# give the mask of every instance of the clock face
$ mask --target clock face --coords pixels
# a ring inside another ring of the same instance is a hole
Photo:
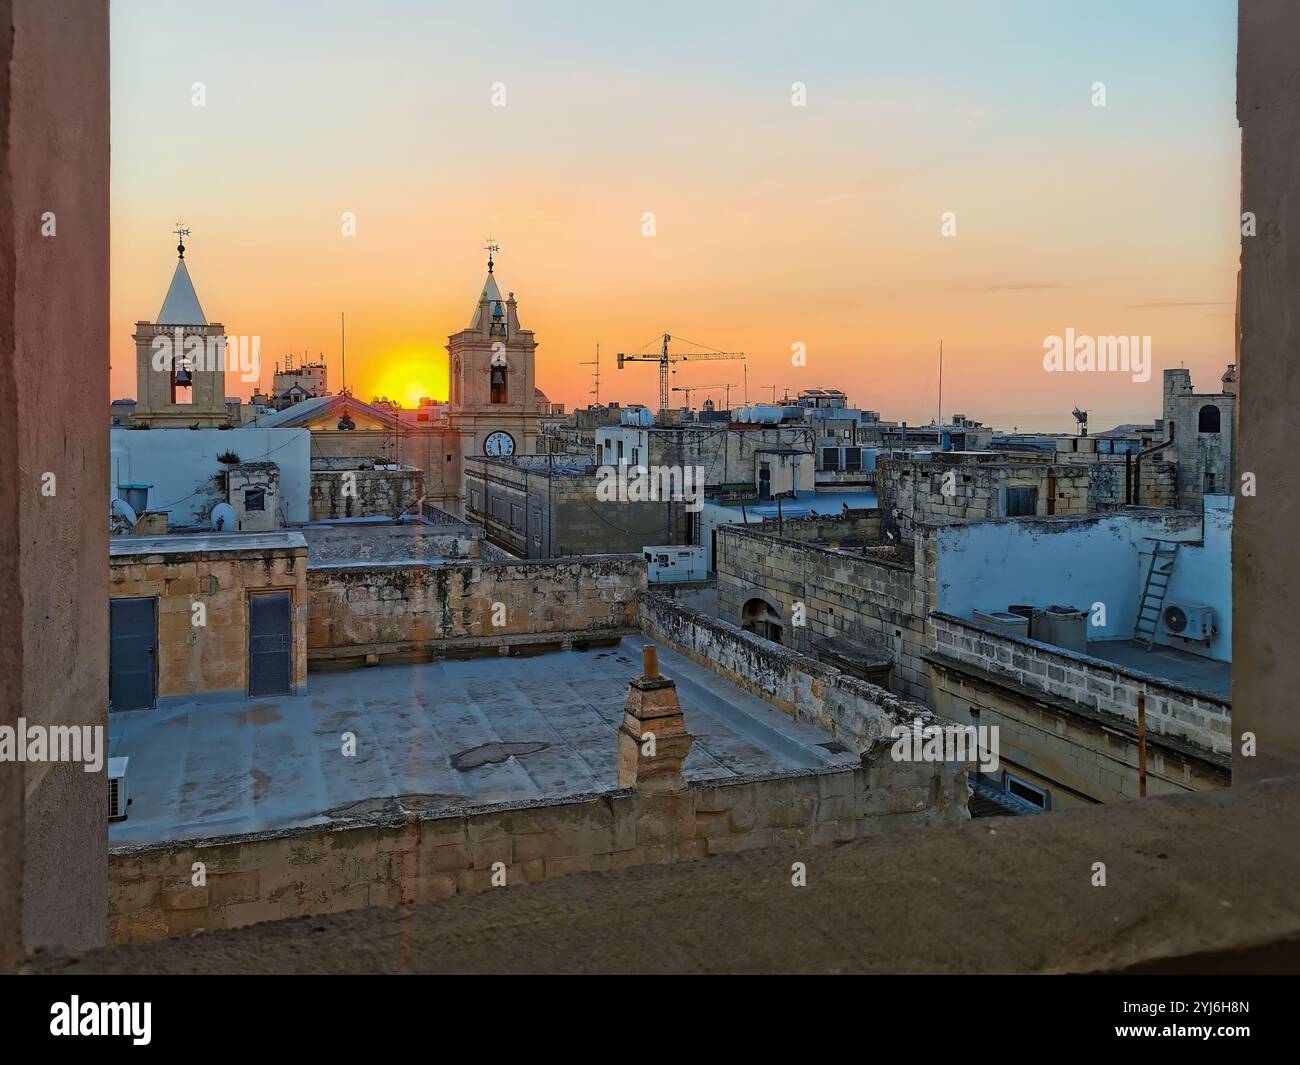
[[[508,456],[513,454],[515,449],[515,442],[509,433],[502,431],[495,431],[488,435],[484,443],[484,454],[490,456]]]

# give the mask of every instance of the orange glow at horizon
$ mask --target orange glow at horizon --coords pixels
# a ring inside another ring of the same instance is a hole
[[[1019,4],[1014,35],[962,0],[829,4],[827,17],[809,17],[805,5],[588,5],[576,13],[508,1],[491,49],[437,49],[440,42],[478,39],[485,30],[478,4],[386,0],[389,18],[347,0],[322,0],[305,19],[288,5],[140,0],[113,6],[110,353],[114,398],[135,393],[134,321],[155,318],[175,266],[175,221],[193,228],[185,256],[204,313],[232,336],[260,337],[261,381],[226,380],[227,395],[247,398],[285,352],[328,363],[328,388],[412,405],[448,396],[447,337],[468,327],[486,275],[486,237],[500,240],[496,273],[503,295],[515,290],[521,326],[536,333],[536,387],[569,410],[594,402],[591,360],[600,344],[600,400],[656,405],[659,375],[650,363],[615,369],[615,353],[645,350],[663,332],[748,356],[746,361],[674,365],[670,385],[730,384],[732,406],[816,386],[843,389],[853,405],[917,425],[939,413],[938,344],[944,339],[942,414],[962,413],[996,427],[1073,431],[1072,407],[1090,409],[1095,431],[1160,415],[1162,369],[1187,366],[1197,391],[1212,390],[1233,355],[1241,206],[1232,4],[1180,0],[1177,15],[1120,0]],[[1044,372],[1044,340],[1072,329],[1081,334],[1151,336],[1152,376]],[[1088,87],[1103,74],[1112,82],[1108,105],[1094,107]],[[806,106],[791,106],[792,79],[807,80]],[[490,86],[507,78],[507,106],[494,106]],[[188,86],[203,77],[207,102],[196,107]],[[203,41],[204,73],[195,73],[192,40]],[[340,313],[347,313],[344,375]]]
[[[365,363],[360,374],[360,382],[352,387],[353,395],[366,402],[375,397],[385,397],[404,407],[416,408],[422,398],[430,398],[440,402],[447,401],[449,390],[445,353],[436,353],[426,350],[400,349],[395,351],[379,352]]]

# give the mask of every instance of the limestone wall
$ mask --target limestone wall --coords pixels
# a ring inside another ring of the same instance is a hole
[[[840,514],[835,506],[833,495],[828,495],[826,507],[831,516],[788,518],[779,523],[774,519],[765,519],[760,526],[760,531],[780,535],[784,538],[804,542],[823,542],[830,543],[842,541],[879,542],[882,537],[882,525],[879,509],[853,510]]]
[[[978,624],[936,611],[932,615],[936,654],[995,673],[1023,687],[1057,697],[1135,725],[1137,720],[1137,693],[1146,693],[1146,721],[1149,732],[1183,741],[1206,752],[1227,756],[1231,755],[1231,705],[1212,694],[1178,686],[1158,678],[1123,669],[1099,659],[1035,641],[1006,636]]]
[[[601,499],[594,466],[582,473],[559,473],[550,477],[544,464],[534,469],[508,463],[473,461],[466,465],[466,515],[485,527],[488,537],[521,558],[540,559],[589,554],[639,552],[644,546],[687,542],[687,512],[681,503],[670,505],[661,501]]]
[[[935,703],[943,717],[963,723],[998,728],[999,768],[1048,792],[1051,810],[1139,797],[1139,752],[1135,725],[1104,718],[1061,700],[1051,700],[956,665],[933,662]],[[1147,795],[1154,796],[1220,788],[1230,783],[1226,757],[1212,758],[1185,745],[1172,743],[1158,733],[1150,732],[1147,738]]]
[[[1008,489],[1033,488],[1037,491],[1036,514],[1041,516],[1083,514],[1088,512],[1090,481],[1087,467],[1075,464],[1050,465],[1032,462],[992,463],[906,460],[881,458],[877,464],[877,489],[885,527],[905,540],[912,539],[914,523],[1006,518]]]
[[[418,503],[424,491],[424,475],[420,469],[405,465],[396,470],[349,468],[322,468],[320,459],[313,459],[310,489],[310,515],[312,520],[349,517],[396,516],[405,513],[418,513]]]
[[[238,553],[207,553],[196,545],[194,552],[111,557],[110,563],[110,597],[158,597],[157,694],[159,698],[209,692],[242,692],[248,689],[249,643],[249,592],[285,590],[292,595],[293,637],[292,675],[295,691],[305,685],[307,668],[307,550],[304,546]],[[204,604],[204,625],[194,625],[194,604]]]
[[[660,640],[738,686],[757,695],[796,718],[816,726],[863,751],[887,736],[894,725],[931,720],[930,712],[920,704],[903,699],[878,686],[859,680],[810,657],[763,639],[726,622],[681,605],[663,595],[647,591],[641,598],[640,617],[643,631],[650,638]]]
[[[792,542],[747,526],[727,525],[717,530],[718,604],[722,619],[741,626],[746,604],[756,597],[769,603],[782,617],[782,642],[798,650],[808,649],[815,638],[839,636],[878,643],[881,638],[895,653],[890,687],[908,698],[928,702],[930,672],[921,658],[928,645],[924,618],[934,604],[934,554],[929,532],[919,525],[913,549],[892,559],[879,552],[872,556],[837,551],[824,544]],[[796,605],[802,605],[805,625],[794,625]]]
[[[1088,511],[1107,510],[1129,505],[1126,500],[1126,477],[1137,478],[1135,505],[1163,508],[1176,508],[1179,504],[1177,463],[1165,460],[1160,452],[1147,456],[1139,462],[1124,455],[1089,451],[1074,452],[1057,450],[1056,466],[1086,467],[1089,476]]]
[[[369,562],[434,561],[479,558],[482,529],[469,523],[433,525],[408,520],[402,522],[378,521],[374,524],[348,522],[335,525],[304,526],[300,530],[309,547],[309,565],[346,564],[364,565]]]
[[[404,424],[397,435],[390,429],[359,429],[339,432],[330,425],[316,427],[311,433],[311,451],[313,456],[331,458],[347,457],[357,460],[394,462],[415,467],[423,472],[423,490],[426,498],[453,509],[458,508],[460,491],[460,434],[445,427],[423,428]]]
[[[212,841],[114,849],[110,863],[110,940],[115,943],[138,943],[202,929],[232,928],[272,919],[403,904],[529,883],[571,874],[695,860],[778,845],[839,843],[883,832],[963,821],[967,816],[964,765],[893,762],[886,745],[875,748],[861,768],[803,772],[790,775],[693,784],[682,791],[648,796],[628,789],[577,798],[570,802],[490,807],[427,819],[402,810],[366,821]],[[195,862],[202,863],[203,884],[195,884]],[[773,875],[789,877],[789,864],[782,864]]]
[[[535,637],[556,642],[577,637],[613,636],[636,630],[636,594],[645,587],[645,564],[637,557],[613,555],[568,562],[467,562],[442,565],[377,564],[313,569],[306,574],[309,603],[307,644],[312,658],[339,658],[427,650],[435,641],[444,647],[523,642]]]

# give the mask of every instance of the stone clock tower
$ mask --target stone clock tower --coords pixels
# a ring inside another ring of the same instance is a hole
[[[513,291],[503,300],[494,272],[493,256],[498,246],[489,243],[488,273],[469,328],[448,337],[450,393],[449,422],[459,435],[461,456],[502,456],[535,454],[539,423],[547,408],[545,398],[535,389],[535,341],[533,331],[521,328]]]

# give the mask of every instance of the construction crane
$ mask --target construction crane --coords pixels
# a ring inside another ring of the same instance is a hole
[[[691,393],[699,391],[711,391],[727,389],[729,393],[730,385],[705,386],[696,385],[692,386],[672,386],[671,392],[681,392],[685,393],[686,404],[688,409],[690,408],[691,398]]]
[[[617,353],[618,369],[623,369],[625,362],[654,362],[659,364],[660,372],[660,410],[667,410],[669,402],[669,370],[670,364],[682,361],[701,361],[744,360],[744,352],[724,352],[713,350],[695,353],[669,352],[669,344],[674,339],[701,349],[706,346],[674,337],[666,333],[662,337],[662,349],[658,354],[640,353],[633,354]]]

